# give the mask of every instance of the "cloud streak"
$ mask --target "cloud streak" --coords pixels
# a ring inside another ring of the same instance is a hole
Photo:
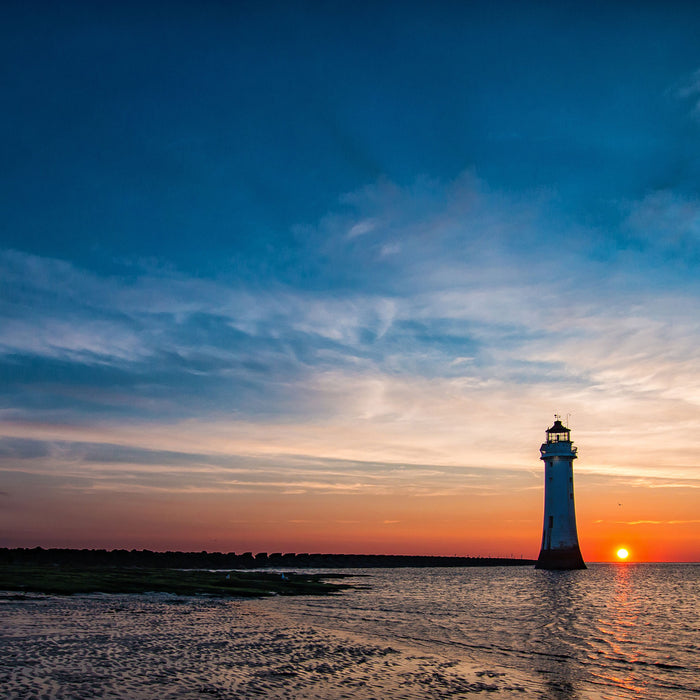
[[[61,261],[5,250],[0,261],[7,291],[2,309],[7,321],[0,336],[0,370],[5,378],[2,413],[5,435],[15,435],[22,421],[92,425],[98,420],[125,424],[134,419],[171,426],[188,422],[199,439],[214,439],[220,451],[298,454],[310,457],[485,466],[491,461],[524,467],[531,458],[532,424],[512,409],[524,406],[542,418],[562,407],[575,415],[574,426],[590,440],[597,470],[623,470],[633,463],[648,474],[677,467],[698,442],[689,429],[661,451],[653,445],[663,434],[697,422],[700,408],[700,329],[693,313],[697,284],[667,286],[668,263],[644,270],[644,290],[627,284],[638,275],[639,257],[617,260],[614,273],[597,259],[598,233],[592,230],[580,246],[580,229],[553,219],[547,196],[524,200],[493,191],[469,172],[453,182],[419,181],[407,188],[384,182],[344,197],[344,213],[329,215],[315,227],[306,227],[297,253],[317,263],[317,289],[276,279],[264,287],[227,279],[198,279],[164,266],[132,266],[125,276],[100,276]],[[643,232],[657,245],[656,227],[683,218],[688,237],[694,230],[695,206],[687,203],[683,217],[667,194],[661,193],[621,212],[621,241],[627,229]],[[498,421],[513,427],[509,443],[494,446],[488,426]],[[635,435],[635,443],[619,456],[609,450],[617,434]],[[393,241],[400,241],[399,261],[386,262],[379,251]],[[326,289],[332,271],[347,270],[339,285]]]

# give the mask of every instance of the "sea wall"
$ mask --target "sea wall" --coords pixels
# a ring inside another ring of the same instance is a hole
[[[0,548],[0,564],[16,564],[141,567],[228,569],[272,568],[365,568],[507,566],[534,565],[535,561],[529,559],[468,557],[355,554],[289,553],[254,553],[186,552],[157,552],[148,550],[56,549],[37,548]]]

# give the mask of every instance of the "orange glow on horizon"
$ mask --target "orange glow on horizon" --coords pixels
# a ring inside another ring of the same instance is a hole
[[[514,450],[530,461],[532,469],[469,467],[418,462],[426,454],[413,443],[414,458],[386,463],[343,461],[344,450],[330,457],[297,454],[306,449],[313,455],[322,452],[319,445],[293,444],[289,425],[278,429],[264,456],[252,438],[238,444],[229,464],[218,451],[185,467],[167,462],[174,450],[194,449],[196,432],[183,429],[181,438],[165,427],[138,433],[132,428],[102,433],[101,428],[67,434],[77,439],[75,459],[60,448],[46,456],[25,459],[24,471],[6,470],[2,496],[7,507],[0,513],[1,546],[78,547],[237,552],[303,552],[424,555],[511,556],[536,560],[541,541],[543,497],[541,465],[530,450]],[[583,469],[576,471],[576,506],[579,543],[586,563],[625,561],[615,553],[624,545],[633,563],[700,561],[700,521],[697,515],[697,484],[681,475],[644,479]],[[82,455],[81,440],[143,448],[145,457],[164,449],[163,463],[93,462]],[[5,436],[47,440],[60,439],[62,428],[9,427]],[[485,442],[475,454],[476,463],[494,444]],[[263,434],[261,426],[252,426],[253,437]],[[313,437],[311,428],[301,426],[302,434]],[[292,456],[269,455],[273,449]],[[63,481],[54,475],[62,471]]]
[[[16,514],[13,528],[6,528],[2,546],[78,547],[237,552],[305,552],[414,555],[509,556],[536,559],[541,539],[541,490],[527,489],[505,494],[495,492],[397,497],[393,495],[280,493],[161,493],[92,490],[80,493],[70,490],[59,491],[40,488],[35,482],[31,501],[26,490],[16,489],[25,520],[19,528]],[[642,509],[627,516],[630,522],[621,522],[617,504],[592,506],[584,488],[578,531],[585,562],[623,562],[616,554],[623,544],[635,563],[654,561],[698,561],[698,527],[691,511],[694,494],[675,493],[674,512],[658,500],[647,507],[660,520],[649,523]]]

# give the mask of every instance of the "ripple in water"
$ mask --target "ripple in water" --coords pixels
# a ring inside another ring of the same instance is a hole
[[[627,564],[592,564],[586,571],[552,572],[524,568],[402,569],[368,571],[370,588],[332,599],[299,599],[280,601],[286,608],[314,617],[319,624],[421,645],[432,652],[461,655],[481,663],[486,661],[528,672],[540,697],[620,699],[640,698],[678,700],[700,696],[698,591],[700,564]]]
[[[25,700],[32,697],[60,700],[107,698],[115,700],[201,700],[206,697],[322,700],[368,698],[419,700],[487,696],[495,700],[534,698],[560,700],[686,700],[700,697],[700,674],[697,669],[699,565],[617,565],[592,565],[587,571],[549,572],[526,568],[400,569],[358,571],[357,583],[370,586],[331,597],[305,597],[239,601],[154,595],[148,596],[0,597],[0,694],[4,700]]]

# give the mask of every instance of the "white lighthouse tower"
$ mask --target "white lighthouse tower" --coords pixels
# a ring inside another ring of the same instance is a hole
[[[580,552],[576,526],[573,481],[573,461],[577,456],[577,449],[571,442],[569,428],[563,425],[559,416],[555,415],[554,425],[546,430],[546,442],[540,446],[541,458],[545,463],[545,489],[543,533],[541,549],[535,569],[585,569],[586,567]]]

